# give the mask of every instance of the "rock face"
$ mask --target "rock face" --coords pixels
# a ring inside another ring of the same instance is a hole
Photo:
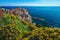
[[[20,18],[20,19],[24,19],[29,22],[32,22],[31,17],[27,11],[26,9],[22,8],[16,8],[14,14],[21,17]]]
[[[3,16],[3,13],[1,8],[0,11],[0,17]]]
[[[29,22],[32,22],[32,18],[31,17],[25,8],[18,8],[14,9],[10,9],[12,10],[6,9],[5,12],[9,13],[7,14],[12,14],[13,13],[15,15],[20,17],[20,19],[23,19]],[[2,7],[0,10],[0,16],[2,16],[3,12],[2,10],[4,9]]]

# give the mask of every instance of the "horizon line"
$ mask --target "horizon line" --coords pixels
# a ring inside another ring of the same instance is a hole
[[[52,5],[43,5],[43,6],[52,6]],[[53,6],[60,6],[60,5],[53,5]],[[12,5],[6,5],[6,6],[12,6]],[[22,5],[22,6],[25,6],[25,5]],[[28,5],[26,5],[27,7]],[[30,6],[32,6],[31,4]],[[14,6],[14,5],[13,6]],[[19,5],[18,5],[19,6]],[[35,5],[34,5],[35,6]],[[39,6],[39,5],[38,6]],[[40,6],[41,6],[41,5]],[[1,6],[0,7],[1,7]]]

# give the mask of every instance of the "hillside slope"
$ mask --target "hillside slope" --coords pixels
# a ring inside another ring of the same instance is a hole
[[[60,40],[60,29],[58,28],[53,28],[43,27],[39,27],[39,28],[34,25],[34,24],[27,21],[23,19],[21,21],[20,17],[13,14],[3,13],[3,16],[0,17],[0,40]]]

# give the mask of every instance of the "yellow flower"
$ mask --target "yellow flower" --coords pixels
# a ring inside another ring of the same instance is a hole
[[[60,38],[60,36],[57,37]]]
[[[2,27],[0,27],[0,30],[4,30],[4,28]]]
[[[56,37],[56,40],[60,40],[60,34],[57,39]]]
[[[58,33],[59,32],[55,32],[52,34],[56,36]]]
[[[11,15],[13,19],[16,19],[16,16],[12,14]]]
[[[58,28],[54,28],[54,30],[58,30]]]
[[[54,32],[54,29],[52,28],[48,28],[47,30]]]
[[[38,27],[37,29],[36,27],[35,31],[39,31]]]
[[[29,38],[25,38],[22,40],[29,40]]]
[[[28,25],[29,23],[23,19],[22,18],[22,22],[24,25]]]
[[[40,38],[42,38],[44,37],[40,35],[39,39]]]
[[[48,34],[46,33],[43,34],[45,35],[43,36],[48,37]]]
[[[54,40],[52,38],[48,38],[48,40]]]
[[[21,36],[16,37],[16,40],[22,40],[22,34],[19,35]]]

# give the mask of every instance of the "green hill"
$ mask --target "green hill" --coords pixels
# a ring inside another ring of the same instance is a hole
[[[3,16],[0,17],[0,40],[60,40],[60,30],[58,28],[54,28],[42,27],[37,28],[39,27],[37,27],[32,23],[30,23],[23,19],[22,20],[18,18],[20,17],[13,15],[15,14],[10,14],[4,13]]]

